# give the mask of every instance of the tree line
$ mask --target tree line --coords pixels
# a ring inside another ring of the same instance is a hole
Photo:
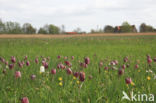
[[[17,22],[10,22],[12,21],[3,22],[0,18],[0,34],[64,34],[66,33],[64,29],[65,28],[63,24],[62,28],[59,27],[52,24],[47,24],[42,27],[41,26],[38,30],[29,23],[24,23],[21,27],[20,24]],[[143,23],[139,26],[139,30],[137,30],[135,25],[131,25],[127,22],[123,22],[121,26],[116,26],[114,27],[110,25],[106,25],[103,29],[90,29],[92,30],[88,33],[128,33],[145,32],[156,32],[156,29],[153,27],[144,23]],[[87,32],[82,32],[80,28],[78,28],[74,30],[72,31],[80,34],[82,33],[86,33]]]
[[[156,28],[153,27],[144,23],[143,23],[139,26],[139,30],[137,30],[135,25],[131,25],[127,22],[123,22],[121,26],[116,26],[114,27],[110,25],[107,25],[103,28],[105,29],[100,29],[96,30],[92,29],[91,32],[92,33],[135,33],[139,32],[143,33],[148,32],[156,32]]]
[[[0,20],[0,34],[59,34],[60,32],[60,28],[52,24],[47,24],[42,27],[38,28],[40,29],[38,30],[29,23],[24,23],[21,27],[20,24],[17,22],[10,22],[12,21],[6,22],[2,22],[2,20]]]

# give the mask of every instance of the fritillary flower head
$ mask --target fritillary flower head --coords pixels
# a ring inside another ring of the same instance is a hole
[[[151,80],[151,77],[149,76],[147,76],[147,80]]]
[[[85,79],[85,72],[80,72],[79,75],[79,79],[82,83]]]
[[[40,68],[40,73],[44,73],[45,72],[45,68],[46,67],[42,66]]]
[[[58,80],[61,81],[63,80],[62,77],[59,77]]]
[[[90,64],[90,58],[89,57],[85,57],[84,60],[86,64]]]
[[[51,74],[54,74],[52,75],[56,74],[56,69],[52,69],[51,72]]]
[[[16,59],[13,55],[11,58],[11,62],[14,63],[16,62]]]
[[[20,71],[16,71],[15,73],[15,77],[18,78],[22,77],[21,76],[21,72]]]
[[[131,78],[129,78],[129,77],[125,79],[126,84],[131,84],[132,81]]]
[[[28,97],[24,97],[21,99],[21,103],[29,103],[29,101]]]

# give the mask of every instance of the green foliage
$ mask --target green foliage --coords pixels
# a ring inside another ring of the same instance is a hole
[[[107,33],[113,33],[114,31],[114,30],[113,26],[107,25],[106,25],[104,29],[104,32]]]
[[[33,34],[37,33],[40,34],[64,34],[65,32],[65,27],[63,24],[61,28],[59,28],[59,27],[52,24],[47,25],[43,25],[45,26],[39,28],[39,30],[38,30],[31,25],[30,23],[26,23],[21,27],[19,23],[15,22],[2,22],[1,18],[0,20],[0,34]],[[121,26],[116,26],[114,27],[110,25],[106,25],[104,29],[102,29],[97,26],[97,29],[91,29],[90,33],[105,33],[103,32],[108,33],[136,33],[137,31],[136,27],[134,26],[136,25],[131,25],[127,22],[123,22]],[[147,25],[144,23],[143,22],[140,26],[140,32],[156,32],[156,28],[151,27],[153,26]],[[77,28],[73,31],[76,32],[80,34],[84,34],[86,33],[85,31],[81,31],[81,29],[79,28]],[[117,28],[120,27],[120,30]]]
[[[59,34],[60,32],[60,31],[59,27],[56,26],[52,24],[48,25],[46,25],[42,28],[39,29],[38,33],[41,34]]]
[[[44,28],[40,28],[38,32],[38,34],[48,34],[48,33]]]
[[[36,33],[36,29],[29,23],[24,23],[26,24],[23,24],[22,30],[24,34],[35,34]]]
[[[87,37],[73,38],[51,39],[0,39],[0,57],[4,57],[7,62],[11,63],[10,58],[12,56],[17,56],[17,62],[23,60],[25,63],[24,56],[27,55],[30,62],[30,66],[23,65],[25,66],[21,69],[16,62],[15,68],[11,70],[7,68],[4,63],[0,62],[0,98],[0,103],[20,103],[20,98],[25,97],[29,97],[29,103],[130,103],[126,100],[121,101],[122,95],[123,97],[122,91],[125,91],[130,97],[130,92],[134,91],[135,93],[146,94],[151,93],[155,93],[156,89],[156,85],[154,77],[151,73],[147,73],[146,70],[152,70],[155,74],[156,70],[156,63],[152,62],[150,67],[146,61],[146,54],[150,54],[151,58],[155,57],[156,47],[155,49],[156,40],[156,36],[120,36],[115,37]],[[86,56],[90,57],[90,63],[87,68],[83,69],[86,74],[86,79],[83,83],[77,84],[78,79],[73,79],[73,75],[67,75],[65,70],[57,69],[56,75],[51,74],[51,68],[57,68],[57,64],[61,62],[64,63],[64,56],[68,56],[68,60],[72,62],[72,72],[80,71],[79,61],[84,62],[83,58]],[[40,74],[39,69],[42,64],[41,62],[43,58],[40,58],[40,56],[45,57],[50,57],[49,62],[49,67],[46,71],[46,73]],[[124,64],[123,59],[126,55],[129,57],[130,62],[124,63],[126,64],[130,63],[130,67],[125,69],[125,73],[121,76],[118,76],[118,69]],[[131,77],[133,82],[134,82],[135,86],[125,84],[125,77]],[[111,65],[108,64],[112,60],[118,60],[119,64],[115,66],[117,69],[113,70]],[[21,71],[21,78],[15,79],[14,75],[15,71]],[[101,74],[98,73],[99,67],[99,61],[103,61],[104,64],[101,68]],[[63,86],[59,86],[59,77],[62,77],[63,81]],[[32,81],[30,77],[32,74],[36,74],[36,79]],[[39,64],[35,64],[34,59],[39,56]],[[139,68],[134,70],[134,65],[138,62],[139,60]],[[6,68],[6,74],[2,74],[2,69]],[[61,55],[61,59],[57,59],[57,55]],[[105,66],[109,66],[109,70],[104,69]],[[147,80],[147,76],[151,76],[151,80]],[[71,56],[75,56],[75,59],[71,60]],[[94,77],[91,79],[87,78],[91,75]]]
[[[128,33],[132,32],[132,28],[130,24],[127,22],[123,22],[122,26],[121,27],[121,32],[124,33]]]
[[[58,29],[60,28],[52,24],[48,25],[49,27],[48,26],[49,34],[59,34],[60,29]]]
[[[18,34],[22,33],[22,31],[19,23],[15,22],[8,22],[2,23],[0,20],[0,33],[13,34]]]
[[[143,22],[140,26],[140,32],[155,32],[155,30],[152,26],[148,25],[147,25],[144,23]]]
[[[5,29],[5,26],[1,19],[0,20],[0,34],[3,34]]]

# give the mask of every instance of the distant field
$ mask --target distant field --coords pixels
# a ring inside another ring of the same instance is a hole
[[[74,35],[70,34],[66,35],[68,34],[61,35],[63,34],[57,35],[51,35],[39,34],[35,34],[31,35],[33,34],[29,35],[17,34],[8,34],[10,35],[6,34],[2,34],[1,33],[0,38],[58,38],[73,37],[88,37],[92,36],[90,37],[103,36],[131,36],[146,35],[156,35],[156,33],[115,33],[117,34],[113,33],[115,34],[109,33],[105,33],[101,34],[72,34]]]
[[[19,103],[23,97],[27,97],[29,99],[29,103],[128,103],[131,101],[125,100],[121,100],[123,96],[123,91],[125,91],[130,98],[132,91],[136,94],[147,94],[149,99],[149,94],[156,96],[156,33],[141,33],[133,34],[129,34],[105,34],[65,35],[0,35],[0,92],[0,103]],[[42,73],[40,72],[40,68],[42,65],[45,67],[44,61],[48,64],[48,68]],[[81,80],[84,75],[80,78],[80,71],[85,73],[84,81]],[[60,63],[67,67],[63,69],[58,69]],[[18,71],[21,73],[21,77],[16,77],[15,72]],[[57,73],[52,75],[51,70],[55,68]],[[11,56],[15,56],[16,62],[11,61]],[[76,71],[79,74],[77,78],[73,75]],[[84,59],[85,57],[89,57],[88,64]],[[15,65],[12,69],[7,66],[11,64]],[[127,82],[125,79],[129,79],[130,77],[132,81]],[[36,75],[36,79],[32,79],[32,75]],[[140,101],[137,103],[142,103],[146,102],[144,97],[144,101]],[[35,63],[37,57],[39,64]],[[151,59],[152,61],[148,63],[147,59]],[[23,62],[22,67],[18,65],[22,62]],[[69,73],[69,68],[71,69],[72,73]],[[26,65],[28,61],[31,65]],[[122,74],[118,74],[121,69]],[[67,62],[64,61],[69,61],[69,65]],[[147,58],[147,53],[149,56]],[[146,72],[150,70],[151,72]],[[57,57],[60,56],[60,59]],[[8,64],[5,62],[8,61]]]

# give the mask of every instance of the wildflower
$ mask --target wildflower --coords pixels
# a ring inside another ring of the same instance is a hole
[[[150,68],[149,72],[152,73],[153,72]]]
[[[125,63],[124,65],[123,63],[122,68],[125,69],[126,67]]]
[[[122,75],[124,73],[124,69],[119,69],[118,74],[118,75]]]
[[[14,64],[9,64],[9,68],[10,70],[14,68]]]
[[[127,64],[126,67],[129,68],[130,64]]]
[[[131,84],[133,87],[135,85],[133,81],[132,80]]]
[[[76,79],[79,75],[79,73],[78,72],[74,72],[73,74],[75,78],[76,76]]]
[[[103,62],[101,61],[99,64],[100,68],[101,67],[103,66]]]
[[[148,64],[152,63],[152,59],[151,58],[147,58],[147,60]]]
[[[36,75],[31,75],[31,79],[34,80],[36,77]]]
[[[90,59],[91,58],[87,57],[85,58],[84,59],[85,63],[88,64],[90,63]]]
[[[22,68],[23,66],[24,65],[20,62],[18,62],[19,67]]]
[[[139,65],[137,63],[135,66],[135,69],[138,69],[139,67]]]
[[[35,61],[36,64],[40,63],[39,62],[38,58],[36,58]]]
[[[67,70],[67,74],[70,74],[68,75],[72,74],[72,70],[69,68],[67,68],[66,72]]]
[[[118,68],[114,66],[112,68],[113,70],[117,70]]]
[[[105,71],[106,70],[110,69],[108,67],[104,67]]]
[[[117,64],[113,61],[112,62],[111,60],[110,65],[114,65],[113,66]]]
[[[40,68],[40,73],[44,73],[45,72],[45,68],[46,67],[42,66]]]
[[[124,62],[128,62],[128,58],[127,55],[124,59]]]
[[[85,63],[80,63],[80,66],[84,68],[87,68],[89,66]]]
[[[72,56],[72,61],[74,58],[74,56]]]
[[[67,55],[66,57],[65,55],[64,59],[68,59]]]
[[[59,55],[56,57],[59,59],[62,57]]]
[[[56,74],[56,69],[52,69],[51,72],[51,74]]]
[[[85,79],[85,73],[84,72],[80,72],[79,76],[79,80],[83,82]]]
[[[48,63],[46,62],[45,61],[44,66],[47,70],[48,66]]]
[[[76,81],[77,84],[80,84],[80,81]]]
[[[71,67],[72,66],[71,62],[67,61],[63,62],[68,66]]]
[[[22,77],[21,76],[21,72],[20,71],[16,71],[15,73],[15,77],[18,78]]]
[[[118,63],[118,60],[114,60],[115,65],[118,65],[119,61]]]
[[[64,84],[61,82],[59,82],[59,85],[62,86]]]
[[[7,64],[6,67],[7,70],[9,68]]]
[[[147,80],[151,80],[150,75],[149,77],[148,75]]]
[[[26,65],[29,66],[30,64],[29,60],[28,62],[27,60]]]
[[[21,99],[21,103],[29,103],[29,101],[28,97],[24,97]]]
[[[27,60],[28,56],[26,56],[25,55],[24,60]]]
[[[3,74],[6,74],[6,69],[3,69],[2,73],[3,71]]]
[[[0,60],[3,64],[5,61],[5,59],[1,57],[0,56]]]
[[[5,61],[5,65],[8,65],[8,61]]]
[[[153,72],[150,68],[149,70],[146,70],[146,72],[152,73]]]
[[[13,55],[11,58],[12,63],[15,63],[16,61],[16,59]]]
[[[62,77],[59,77],[58,80],[61,81],[62,81]]]
[[[126,78],[125,80],[126,84],[131,84],[132,81],[131,78]]]
[[[73,77],[74,81],[76,78],[74,75]]]
[[[60,62],[57,66],[58,69],[65,69],[67,67],[65,66],[61,63]]]

